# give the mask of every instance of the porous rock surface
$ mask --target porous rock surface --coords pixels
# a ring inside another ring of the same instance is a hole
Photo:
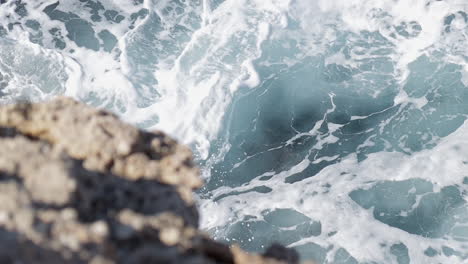
[[[188,148],[179,144],[161,132],[145,132],[122,122],[113,114],[92,108],[68,98],[58,98],[47,103],[6,105],[0,107],[0,263],[86,263],[99,264],[122,263],[192,264],[213,263],[238,263],[253,264],[298,263],[297,253],[277,246],[273,247],[263,256],[247,254],[237,247],[229,247],[214,241],[198,229],[198,215],[191,192],[202,184]]]

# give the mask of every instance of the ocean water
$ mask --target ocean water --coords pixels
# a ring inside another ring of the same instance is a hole
[[[318,263],[448,263],[468,263],[468,62],[468,0],[112,0],[0,0],[0,103],[46,100],[58,95],[71,96],[89,104],[114,111],[127,121],[146,129],[161,129],[192,147],[207,185],[197,193],[202,219],[200,225],[217,240],[239,245],[248,251],[260,252],[273,242],[296,248],[304,259],[310,259]]]

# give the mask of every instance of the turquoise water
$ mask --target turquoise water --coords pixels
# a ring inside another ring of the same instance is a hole
[[[263,251],[266,246],[276,241],[298,250],[303,258],[322,263],[461,263],[468,261],[468,143],[466,118],[468,113],[468,8],[467,1],[395,0],[229,0],[37,1],[7,1],[0,3],[0,102],[5,103],[20,100],[46,100],[58,95],[68,95],[93,105],[114,111],[127,121],[146,129],[161,129],[192,147],[206,184],[197,194],[202,217],[201,226],[218,240],[237,244],[249,251]]]

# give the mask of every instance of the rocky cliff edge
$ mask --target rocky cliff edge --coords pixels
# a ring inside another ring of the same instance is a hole
[[[198,214],[193,197],[193,191],[203,185],[189,149],[160,132],[145,132],[121,121],[111,113],[93,108],[67,98],[58,98],[47,103],[6,105],[0,107],[0,263],[48,263],[81,263],[104,264],[116,263],[199,264],[221,263],[252,264],[298,263],[297,254],[278,245],[271,247],[264,256],[246,254],[236,246],[231,247],[214,241],[198,229]]]

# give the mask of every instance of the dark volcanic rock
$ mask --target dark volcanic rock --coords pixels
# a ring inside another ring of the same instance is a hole
[[[188,148],[178,144],[161,132],[144,132],[120,121],[115,115],[89,107],[66,98],[59,98],[48,103],[7,105],[0,107],[0,263],[148,263],[192,263],[283,263],[282,259],[296,264],[298,256],[281,247],[271,248],[264,257],[247,254],[236,247],[231,248],[212,240],[197,229],[198,215],[191,192],[202,184]]]

